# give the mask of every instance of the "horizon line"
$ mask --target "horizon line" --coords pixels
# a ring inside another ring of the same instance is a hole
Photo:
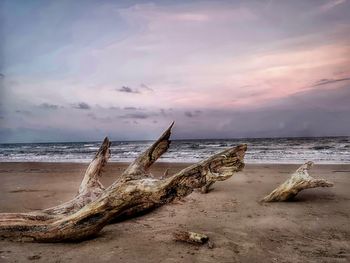
[[[189,138],[181,139],[170,139],[170,141],[194,141],[215,140],[241,140],[248,139],[246,140],[259,139],[305,139],[326,138],[337,138],[350,137],[350,135],[329,135],[325,136],[286,136],[278,137],[280,136],[274,137],[246,137],[224,138],[197,138],[193,139]],[[13,144],[45,144],[62,143],[60,144],[69,143],[95,143],[104,141],[102,140],[91,140],[89,141],[54,141],[26,142],[0,142],[0,145]],[[154,138],[156,139],[134,140],[109,140],[112,142],[150,142],[155,141],[159,138]],[[107,137],[109,136],[104,136]]]

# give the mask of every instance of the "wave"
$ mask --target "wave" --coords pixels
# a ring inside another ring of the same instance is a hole
[[[159,161],[168,162],[195,162],[208,157],[227,148],[233,147],[244,142],[248,144],[248,150],[245,158],[247,163],[300,163],[306,160],[311,160],[320,163],[350,163],[350,137],[325,137],[323,138],[287,138],[265,139],[243,139],[221,140],[198,140],[172,141],[170,148]],[[49,162],[90,162],[94,156],[99,147],[100,143],[56,143],[34,144],[0,144],[0,162],[22,161]],[[112,142],[111,151],[112,155],[110,160],[116,162],[129,162],[153,143],[149,141],[141,142]]]

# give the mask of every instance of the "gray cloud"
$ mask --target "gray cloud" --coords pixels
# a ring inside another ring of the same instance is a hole
[[[140,86],[142,89],[153,92],[154,90],[147,85],[142,83],[141,82]]]
[[[116,106],[112,106],[108,108],[111,110],[118,110],[121,108]]]
[[[44,103],[43,103],[39,105],[40,108],[54,110],[58,109],[59,106],[54,104]]]
[[[91,109],[91,106],[88,104],[84,102],[80,102],[80,103],[73,105],[73,108],[83,110],[87,110]]]
[[[95,120],[97,120],[97,118],[95,114],[93,113],[89,113],[85,116],[87,116],[92,119]]]
[[[135,107],[124,107],[124,110],[137,110],[137,108]]]
[[[193,111],[185,111],[184,115],[187,117],[191,118],[199,116],[202,112],[203,111],[197,110]]]
[[[160,111],[160,115],[164,117],[168,117],[173,115],[173,108],[169,108],[167,109],[161,108]]]
[[[117,140],[130,139],[146,139],[143,125],[148,124],[147,131],[155,137],[174,119],[176,123],[176,132],[173,139],[223,138],[276,137],[331,136],[350,135],[350,124],[348,120],[350,113],[350,92],[349,85],[333,89],[312,89],[281,99],[271,102],[253,110],[235,109],[213,109],[207,108],[202,111],[188,111],[187,116],[182,109],[173,109],[171,117],[161,115],[161,109],[143,112],[132,112],[125,111],[126,114],[116,117],[108,116],[112,112],[103,110],[88,114],[83,113],[85,117],[89,117],[92,123],[99,121],[100,130],[96,131],[91,125],[83,131],[78,127],[57,131],[60,127],[47,128],[38,126],[36,130],[17,128],[0,131],[0,142],[47,141],[59,140],[63,141],[88,138],[97,140],[109,133]],[[205,114],[205,118],[197,118],[195,122],[193,116],[197,114]],[[132,125],[140,125],[140,129],[133,129]],[[81,123],[88,123],[83,117]],[[23,127],[23,120],[20,120]],[[115,122],[115,118],[120,119]]]
[[[322,79],[313,84],[312,87],[320,86],[323,85],[332,84],[338,82],[348,81],[350,80],[349,76],[348,78],[334,79]]]
[[[105,117],[99,117],[97,116],[93,113],[88,113],[86,116],[93,120],[103,122],[110,122],[114,119],[110,117],[109,116]]]
[[[126,119],[146,119],[150,117],[151,116],[152,116],[151,114],[141,113],[129,113],[131,114],[126,114],[119,117],[119,118]]]
[[[126,86],[122,86],[121,88],[116,89],[116,91],[120,92],[129,93],[136,94],[140,93],[138,90],[130,88],[131,87]]]
[[[27,110],[16,110],[15,112],[19,114],[28,115],[32,115],[32,112]]]

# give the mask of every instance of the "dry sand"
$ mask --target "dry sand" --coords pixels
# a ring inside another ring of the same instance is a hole
[[[213,191],[205,195],[195,192],[180,202],[173,203],[162,207],[146,215],[110,225],[104,228],[97,238],[77,243],[65,243],[49,244],[0,241],[0,262],[141,262],[350,262],[350,165],[316,165],[311,171],[311,175],[325,178],[335,183],[334,188],[312,189],[300,193],[295,201],[282,203],[261,204],[257,201],[268,193],[288,177],[296,169],[298,165],[254,165],[248,164],[244,170],[225,182],[215,183]],[[0,212],[8,212],[31,211],[60,204],[74,196],[87,164],[55,163],[0,163]],[[179,228],[208,234],[215,247],[210,250],[207,245],[197,246],[173,241],[170,233]],[[125,168],[125,164],[110,163],[102,181],[106,186]],[[183,164],[171,164],[161,163],[154,166],[153,173],[158,175],[168,168],[173,172],[187,166]]]

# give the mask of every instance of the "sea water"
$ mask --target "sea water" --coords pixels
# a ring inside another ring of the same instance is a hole
[[[168,162],[185,162],[190,163],[199,161],[219,152],[243,143],[247,144],[248,148],[245,159],[247,163],[300,163],[307,160],[311,160],[317,163],[342,164],[350,164],[350,137],[320,137],[318,138],[268,138],[226,139],[194,140],[176,140],[172,141],[170,148],[162,157],[159,161]],[[101,142],[71,142],[67,143],[36,143],[14,144],[0,144],[0,162],[90,162],[99,148]],[[111,147],[111,157],[110,161],[119,162],[130,162],[149,146],[153,143],[151,141],[113,141]]]

